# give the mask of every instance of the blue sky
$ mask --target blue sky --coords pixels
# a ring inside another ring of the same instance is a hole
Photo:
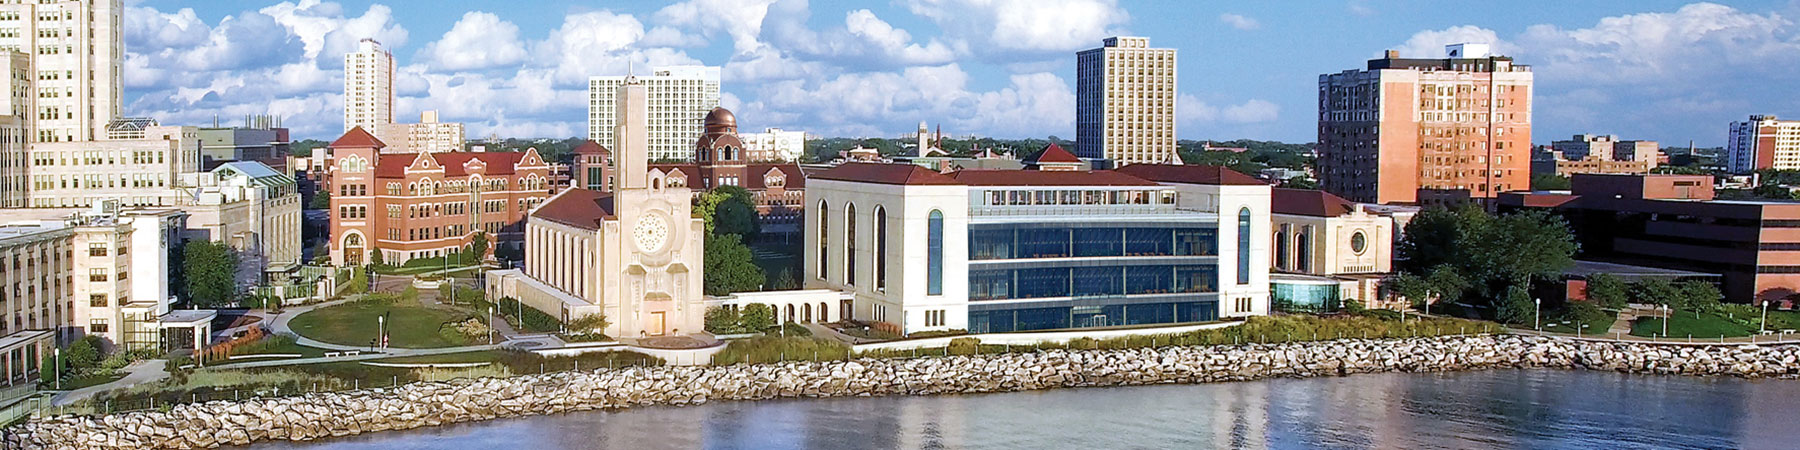
[[[1584,131],[1707,146],[1722,144],[1726,123],[1756,112],[1800,117],[1800,1],[1689,2],[1660,0],[1475,2],[1339,0],[1244,1],[934,0],[879,2],[767,0],[693,0],[682,2],[430,1],[127,1],[126,113],[156,117],[168,124],[206,124],[256,113],[279,113],[300,137],[333,137],[341,128],[341,57],[360,37],[377,37],[393,50],[400,65],[398,119],[414,122],[420,110],[438,109],[445,119],[468,123],[471,136],[558,137],[585,135],[585,77],[623,73],[625,67],[684,63],[723,66],[725,101],[746,129],[781,127],[830,136],[896,136],[927,120],[954,135],[1073,136],[1073,54],[1112,34],[1147,35],[1154,46],[1179,48],[1179,135],[1193,139],[1257,138],[1304,143],[1315,139],[1317,75],[1360,67],[1385,49],[1400,49],[1410,56],[1435,56],[1445,42],[1489,42],[1537,72],[1534,137],[1539,143]]]

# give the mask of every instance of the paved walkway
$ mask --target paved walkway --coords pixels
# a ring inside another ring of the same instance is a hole
[[[372,352],[364,350],[362,354],[354,356],[322,357],[289,359],[267,360],[213,365],[207,367],[218,369],[237,369],[339,362],[349,362],[415,356],[422,356],[492,350],[506,347],[510,344],[502,343],[500,344],[440,348],[430,349],[408,349],[394,348],[384,349],[384,352]]]
[[[880,340],[855,337],[843,333],[823,324],[813,323],[803,323],[802,326],[813,332],[814,336],[828,338],[846,344],[853,345],[874,342],[880,342]]]
[[[138,361],[126,367],[127,375],[118,380],[108,383],[83,388],[58,394],[53,399],[51,405],[56,406],[66,405],[89,398],[98,393],[114,389],[125,388],[137,385],[161,380],[169,375],[165,369],[166,361],[159,359]]]
[[[290,321],[299,315],[319,308],[333,306],[351,301],[352,299],[341,300],[308,305],[289,307],[271,320],[265,320],[271,333],[287,333],[296,337],[296,343],[301,345],[331,350],[343,351],[348,350],[366,350],[368,347],[342,345],[327,343],[308,338],[293,331],[290,325]]]

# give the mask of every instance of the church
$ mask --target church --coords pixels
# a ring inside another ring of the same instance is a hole
[[[558,193],[530,212],[525,228],[526,268],[489,272],[487,279],[488,298],[511,297],[566,322],[593,314],[603,314],[609,322],[603,333],[616,338],[643,338],[703,332],[703,267],[704,219],[692,215],[692,193],[685,183],[670,183],[666,173],[649,166],[647,88],[633,76],[616,93],[619,119],[616,130],[618,180],[610,191],[575,188]]]

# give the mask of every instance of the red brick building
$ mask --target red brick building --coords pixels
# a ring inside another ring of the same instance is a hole
[[[380,153],[385,144],[359,127],[351,130],[329,145],[333,160],[328,179],[333,219],[331,229],[332,263],[337,264],[361,264],[371,261],[373,252],[381,251],[382,263],[400,265],[411,259],[435,257],[453,253],[469,244],[478,230],[487,234],[490,252],[501,247],[518,248],[522,245],[523,219],[531,208],[547,199],[551,188],[550,167],[533,149],[525,152],[496,152]]]

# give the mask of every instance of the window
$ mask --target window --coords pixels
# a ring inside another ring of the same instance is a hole
[[[876,241],[875,270],[875,288],[879,291],[885,291],[887,276],[888,242],[887,220],[885,208],[878,204],[875,216],[875,237]]]
[[[89,244],[89,256],[108,256],[108,246],[104,243],[95,242]]]
[[[90,327],[88,331],[91,333],[105,333],[109,331],[108,322],[106,319],[92,319],[90,323]]]
[[[817,253],[818,265],[816,273],[820,279],[825,279],[828,272],[828,262],[829,248],[828,243],[829,229],[828,224],[829,220],[828,207],[827,203],[821,199],[818,209],[819,210],[818,219],[818,229],[817,238],[819,246]]]
[[[90,271],[90,281],[101,282],[108,281],[108,275],[106,269],[102,268],[92,268]]]
[[[1359,230],[1352,235],[1350,245],[1351,245],[1351,249],[1355,254],[1362,255],[1367,249],[1367,243],[1365,234],[1363,231]]]
[[[94,307],[99,308],[108,306],[108,299],[106,294],[90,294],[90,307]]]
[[[927,269],[927,295],[943,295],[943,281],[944,263],[943,246],[944,220],[942,212],[938,210],[932,210],[928,216]]]
[[[1313,231],[1311,226],[1306,226],[1294,237],[1295,261],[1295,266],[1298,272],[1305,273],[1312,273],[1312,260],[1310,239],[1312,238]]]
[[[1237,283],[1241,285],[1250,284],[1250,255],[1251,211],[1246,207],[1240,209],[1238,220],[1238,228],[1237,233],[1238,237],[1237,254]]]
[[[856,264],[856,235],[857,231],[856,222],[856,206],[852,203],[846,205],[845,250],[846,257],[845,276],[845,284],[854,286],[857,282]]]

